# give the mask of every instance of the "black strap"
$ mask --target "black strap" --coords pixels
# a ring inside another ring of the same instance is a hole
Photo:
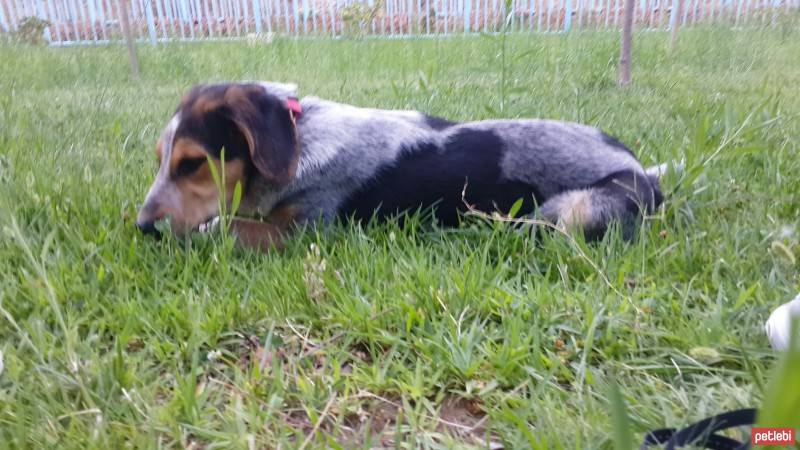
[[[736,440],[715,434],[712,434],[705,440],[704,444],[707,449],[714,450],[724,449],[729,450],[744,450],[748,448],[750,444],[743,444]],[[666,428],[650,431],[645,438],[640,450],[646,450],[653,446],[661,445],[668,442],[675,434],[677,430],[674,428]]]
[[[700,421],[680,430],[669,428],[654,430],[646,435],[640,450],[647,450],[652,446],[666,444],[665,450],[673,450],[690,444],[712,450],[745,450],[750,448],[749,440],[743,443],[714,433],[726,429],[744,425],[750,425],[754,423],[756,414],[756,409],[741,409],[717,415]]]

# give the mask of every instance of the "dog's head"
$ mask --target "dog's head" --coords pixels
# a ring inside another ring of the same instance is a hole
[[[245,193],[250,181],[257,176],[264,182],[278,189],[288,183],[296,172],[299,156],[299,151],[294,121],[287,104],[287,98],[295,96],[296,86],[271,83],[247,83],[197,86],[186,94],[158,140],[156,152],[160,167],[137,218],[137,225],[142,231],[155,233],[155,222],[169,217],[172,230],[177,234],[182,234],[195,228],[218,213],[221,193],[224,189],[225,202],[231,202],[236,184],[240,182]],[[223,177],[221,157],[224,147],[224,188],[219,190],[214,180],[209,164],[214,164],[219,174]]]

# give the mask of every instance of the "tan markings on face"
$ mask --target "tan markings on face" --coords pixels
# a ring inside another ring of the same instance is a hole
[[[242,86],[234,85],[225,90],[224,99],[226,104],[237,105],[244,105],[250,102],[248,100],[248,94],[252,91],[248,87]]]
[[[169,163],[170,173],[174,173],[177,169],[181,162],[191,159],[201,158],[205,159],[208,155],[208,154],[203,146],[195,140],[187,138],[179,138],[173,145]]]
[[[163,139],[164,138],[160,137],[157,141],[155,151],[157,159],[159,163],[162,161],[163,153]]]
[[[220,107],[222,103],[220,99],[201,95],[194,101],[191,107],[191,113],[198,116],[202,116],[210,112],[215,110]]]
[[[181,210],[179,214],[172,213],[173,229],[179,232],[185,232],[195,227],[208,218],[218,214],[219,193],[213,177],[211,169],[207,161],[203,161],[201,165],[191,173],[180,176],[174,177],[175,186],[180,198]],[[174,174],[176,168],[186,159],[201,158],[205,159],[207,154],[202,145],[188,138],[181,138],[175,142],[170,160],[170,172]],[[245,166],[242,160],[231,160],[225,162],[224,174],[226,203],[231,203],[236,183],[245,183]],[[221,174],[222,164],[217,159],[213,161],[217,172]]]

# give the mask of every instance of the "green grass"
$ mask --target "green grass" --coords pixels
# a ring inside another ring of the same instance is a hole
[[[626,419],[636,441],[646,429],[682,425],[729,409],[760,405],[775,359],[761,327],[770,310],[797,293],[800,113],[800,34],[796,31],[734,31],[703,29],[684,31],[675,56],[667,56],[667,33],[636,34],[632,87],[616,88],[617,34],[605,33],[508,37],[504,89],[499,38],[480,37],[414,41],[282,41],[254,48],[237,42],[139,47],[143,79],[130,79],[123,46],[54,49],[0,46],[0,346],[6,367],[0,377],[0,447],[76,448],[161,447],[286,448],[453,447],[490,439],[512,448],[610,448]],[[155,172],[154,142],[184,91],[196,82],[247,80],[297,81],[302,92],[363,106],[416,109],[457,120],[505,117],[546,117],[595,124],[629,144],[645,165],[686,157],[687,176],[670,176],[662,183],[668,196],[664,209],[643,224],[639,239],[627,245],[612,235],[596,246],[552,234],[535,243],[513,227],[469,218],[460,229],[434,229],[423,221],[305,233],[292,240],[285,252],[264,255],[233,249],[228,241],[210,237],[156,242],[137,233],[132,220]],[[611,418],[623,402],[628,419]]]

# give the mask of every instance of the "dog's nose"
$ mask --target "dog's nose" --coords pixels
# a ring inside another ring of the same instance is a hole
[[[157,229],[155,225],[155,221],[147,221],[145,222],[137,222],[137,226],[141,232],[147,235],[151,235],[159,239],[161,236],[160,232]]]

